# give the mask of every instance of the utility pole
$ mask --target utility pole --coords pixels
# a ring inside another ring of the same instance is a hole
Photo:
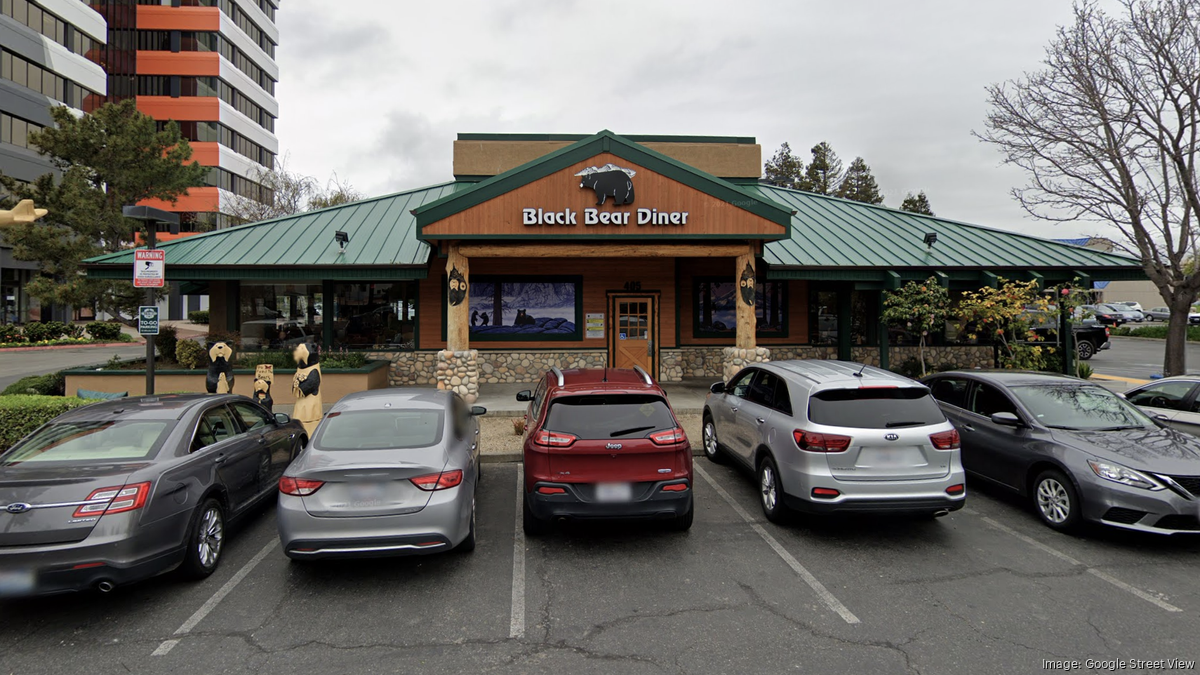
[[[163,287],[165,280],[165,254],[150,254],[145,257],[145,268],[138,268],[143,261],[139,253],[135,253],[134,285],[145,287],[145,306],[141,307],[138,314],[139,330],[146,339],[146,395],[153,395],[155,391],[155,346],[153,337],[158,334],[158,311],[155,298],[155,289]],[[172,234],[178,234],[180,222],[178,214],[146,206],[130,205],[122,207],[123,216],[145,223],[147,251],[154,252],[157,248],[157,228],[159,223],[168,223]],[[140,325],[150,317],[154,318],[153,333],[144,333]],[[158,265],[158,275],[147,275],[145,270],[150,270],[156,261]],[[142,312],[147,312],[149,316],[143,317]]]

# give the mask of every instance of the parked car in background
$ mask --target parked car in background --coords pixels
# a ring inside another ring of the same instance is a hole
[[[764,515],[777,522],[791,510],[815,513],[901,513],[936,516],[961,508],[966,498],[958,434],[922,384],[890,372],[856,363],[814,360],[774,361],[741,370],[729,383],[714,383],[703,408],[704,452],[712,462],[729,459],[756,473]]]
[[[487,411],[480,406],[468,407],[459,395],[447,391],[413,388],[395,388],[351,393],[337,402],[321,422],[309,443],[278,482],[278,531],[285,555],[295,560],[425,554],[448,550],[473,551],[476,541],[476,488],[480,478],[478,417]]]
[[[544,533],[552,522],[575,519],[637,518],[665,520],[678,530],[689,530],[694,518],[692,448],[661,387],[643,369],[551,369],[539,382],[535,390],[518,392],[516,400],[529,403],[524,444],[523,528],[530,536]]]
[[[1140,313],[1145,314],[1145,313],[1140,303],[1132,301],[1120,301],[1111,303],[1117,306],[1124,307],[1130,310]]]
[[[1016,371],[951,371],[926,378],[935,398],[962,434],[963,462],[966,472],[1027,497],[1046,526],[1066,531],[1087,520],[1121,528],[1164,534],[1200,533],[1196,500],[1200,498],[1200,440],[1159,424],[1129,402],[1109,390],[1081,379],[1061,375]]]
[[[1072,329],[1078,358],[1082,360],[1090,360],[1098,351],[1110,349],[1110,331],[1108,327],[1093,323],[1089,325],[1072,324]],[[1057,343],[1057,328],[1049,326],[1038,326],[1030,329],[1045,342]]]
[[[1161,321],[1165,322],[1169,320],[1170,312],[1168,308],[1164,306],[1160,307],[1155,307],[1148,310],[1145,313],[1147,321]]]
[[[273,415],[251,400],[241,396],[170,395],[115,400],[82,407],[54,418],[0,456],[0,593],[11,595],[41,594],[94,589],[105,591],[177,568],[187,577],[204,578],[220,564],[229,523],[272,495],[285,467],[305,440],[302,426],[281,413]]]
[[[1191,375],[1164,378],[1130,389],[1121,395],[1145,412],[1178,430],[1193,435],[1200,435],[1200,376]]]
[[[1119,326],[1131,322],[1139,320],[1140,315],[1124,308],[1109,304],[1097,304],[1094,310],[1095,316],[1100,323],[1104,325]]]

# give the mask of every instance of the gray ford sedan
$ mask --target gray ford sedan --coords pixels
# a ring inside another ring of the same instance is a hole
[[[275,415],[243,396],[168,395],[114,400],[72,410],[47,423],[0,456],[0,595],[29,595],[93,589],[104,591],[176,568],[191,578],[205,578],[219,566],[228,522],[272,495],[280,475],[304,440],[302,427],[284,415]]]
[[[1028,497],[1046,526],[1065,531],[1086,520],[1116,527],[1163,534],[1200,533],[1200,439],[1179,432],[1150,417],[1115,393],[1081,379],[1061,375],[1014,371],[962,371],[937,374],[926,379],[932,393],[961,434],[963,466],[968,473]]]
[[[318,426],[311,442],[288,468],[279,483],[278,530],[285,554],[294,560],[424,554],[453,549],[469,551],[475,548],[475,489],[480,476],[477,417],[487,412],[483,407],[468,407],[459,395],[434,389],[397,388],[351,393],[335,404]]]

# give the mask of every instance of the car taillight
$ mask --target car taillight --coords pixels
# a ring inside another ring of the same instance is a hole
[[[279,491],[285,494],[293,496],[307,496],[315,493],[318,489],[324,485],[323,481],[282,476],[279,482]]]
[[[462,483],[464,473],[460,470],[452,470],[411,478],[410,480],[416,487],[424,491],[433,491],[447,489],[455,487]]]
[[[842,494],[838,490],[829,488],[815,487],[812,491],[812,496],[816,498],[835,498]]]
[[[952,430],[931,434],[929,438],[935,448],[939,450],[960,449],[960,436],[956,428]]]
[[[683,429],[678,427],[673,429],[653,433],[649,435],[649,439],[654,443],[658,445],[668,445],[685,442],[687,440]]]
[[[838,435],[795,430],[793,433],[795,441],[799,448],[806,451],[832,453],[846,451],[851,443],[851,437]]]
[[[690,488],[687,483],[671,483],[662,486],[661,490],[668,492],[681,492],[686,491]]]
[[[566,490],[560,487],[541,486],[536,489],[539,494],[550,495],[565,494]]]
[[[962,484],[956,484],[946,488],[945,492],[949,495],[954,496],[961,494],[965,492],[965,486]]]
[[[144,506],[148,498],[151,482],[144,482],[136,484],[97,489],[88,496],[87,501],[96,503],[86,504],[78,507],[72,516],[77,518],[81,517],[109,515],[135,510]]]
[[[551,447],[567,447],[573,444],[578,438],[574,435],[543,430],[535,436],[534,441],[536,444]]]

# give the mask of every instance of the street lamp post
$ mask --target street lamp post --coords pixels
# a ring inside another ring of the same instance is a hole
[[[156,247],[156,239],[157,227],[159,223],[167,223],[170,227],[170,231],[176,235],[179,231],[180,219],[178,214],[151,207],[138,205],[127,205],[122,208],[122,212],[125,217],[145,223],[147,235],[147,248],[153,251]],[[146,394],[152,396],[155,392],[155,345],[153,339],[146,339]],[[148,287],[145,292],[145,302],[147,306],[156,304],[154,288]]]

